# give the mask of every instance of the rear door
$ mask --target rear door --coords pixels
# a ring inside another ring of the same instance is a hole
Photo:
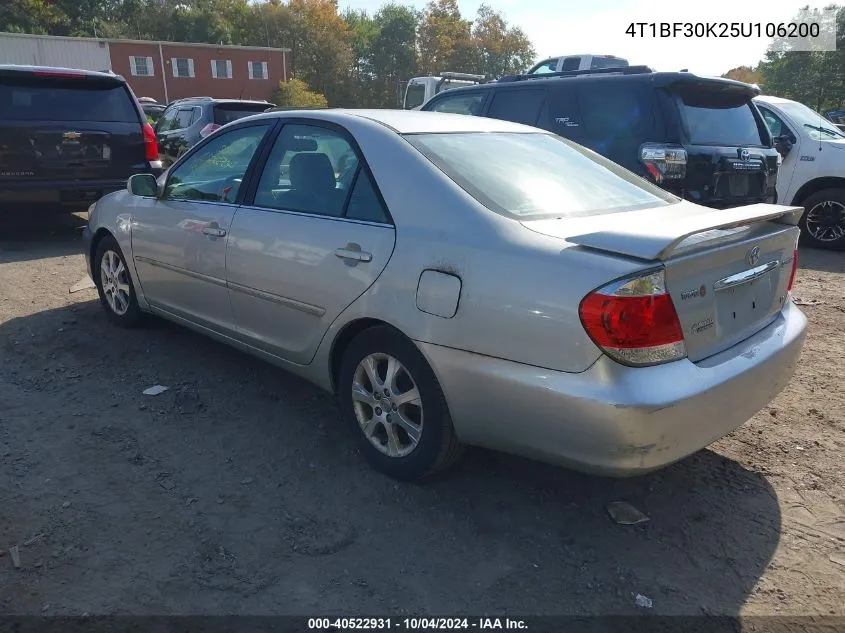
[[[777,176],[777,155],[771,147],[769,133],[751,102],[750,96],[742,92],[725,90],[702,82],[677,84],[668,89],[669,96],[678,112],[682,142],[688,153],[686,177],[683,186],[689,199],[714,207],[729,207],[752,203],[769,201],[768,196],[773,195]]]
[[[298,364],[310,363],[326,331],[338,315],[374,283],[393,253],[395,231],[368,167],[345,131],[316,124],[285,124],[268,157],[251,205],[247,200],[234,217],[226,258],[229,294],[240,336],[254,346]]]
[[[486,116],[532,126],[536,126],[546,97],[546,91],[542,87],[534,89],[503,89],[495,90],[489,104]]]
[[[157,128],[157,139],[159,146],[160,158],[165,166],[171,165],[192,145],[186,137],[186,130],[191,126],[195,108],[189,105],[172,106],[161,119]]]
[[[120,180],[147,168],[140,110],[125,83],[110,76],[99,77],[70,73],[2,71],[0,75],[0,187],[4,180]]]

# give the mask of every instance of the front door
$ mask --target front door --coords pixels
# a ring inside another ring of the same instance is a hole
[[[373,284],[389,260],[394,244],[394,229],[363,158],[357,154],[345,133],[315,125],[288,124],[283,127],[268,157],[252,203],[240,207],[233,222],[227,253],[227,274],[231,303],[240,336],[251,344],[298,364],[309,364],[329,326],[338,315]]]
[[[788,153],[784,157],[778,171],[776,188],[778,195],[778,203],[786,205],[790,204],[795,192],[792,188],[792,182],[796,169],[799,165],[800,149],[800,135],[795,133],[787,124],[782,117],[766,106],[758,102],[757,106],[763,118],[773,137],[786,137],[792,146]],[[803,177],[809,169],[805,166],[811,163],[807,161],[801,165]],[[807,181],[802,177],[802,183]]]
[[[162,197],[141,199],[132,214],[132,251],[142,290],[151,305],[214,329],[231,329],[232,321],[225,274],[227,237],[237,206],[239,188],[246,172],[271,124],[260,123],[220,133],[170,171]]]

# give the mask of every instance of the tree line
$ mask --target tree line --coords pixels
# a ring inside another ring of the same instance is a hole
[[[523,30],[508,23],[504,16],[487,5],[481,5],[473,20],[462,17],[456,0],[432,0],[422,11],[390,1],[372,14],[363,10],[339,12],[336,0],[76,0],[3,0],[0,7],[0,31],[53,35],[197,42],[291,48],[291,75],[299,81],[280,89],[276,96],[281,105],[310,105],[323,103],[343,107],[396,107],[399,84],[414,76],[450,71],[482,74],[493,78],[524,71],[534,61],[535,49]]]
[[[746,82],[758,84],[764,93],[795,100],[822,112],[845,107],[845,7],[831,4],[825,8],[836,10],[836,51],[780,51],[780,47],[770,46],[764,58],[755,66],[740,66],[729,71],[722,76]],[[793,21],[809,22],[820,17],[819,11],[803,7]],[[780,40],[775,40],[774,44],[780,44]]]

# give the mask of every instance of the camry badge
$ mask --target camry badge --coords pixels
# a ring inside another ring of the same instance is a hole
[[[760,256],[760,250],[759,246],[755,246],[747,251],[745,257],[745,261],[749,266],[753,266],[757,264],[759,260]]]

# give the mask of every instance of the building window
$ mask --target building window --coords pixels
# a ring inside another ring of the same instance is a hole
[[[152,57],[134,56],[129,57],[130,67],[130,71],[133,76],[144,77],[149,77],[154,76],[154,69]]]
[[[216,79],[232,79],[232,65],[231,60],[211,60],[211,67],[212,77]]]
[[[173,77],[191,78],[195,77],[194,70],[194,63],[192,58],[172,58],[171,61],[173,73]]]
[[[268,62],[249,62],[249,78],[252,79],[265,80],[269,78],[268,69]]]

